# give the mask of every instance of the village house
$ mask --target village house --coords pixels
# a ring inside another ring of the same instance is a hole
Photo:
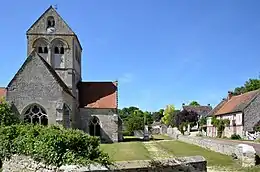
[[[27,57],[20,68],[5,88],[0,88],[0,96],[6,97],[7,102],[11,104],[20,116],[21,120],[30,123],[38,123],[44,125],[60,124],[67,128],[76,128],[82,130],[91,135],[100,137],[102,142],[117,142],[122,140],[122,122],[118,114],[118,81],[104,81],[98,82],[82,81],[82,46],[77,36],[51,5],[33,24],[26,33],[27,39]]]
[[[250,139],[254,139],[257,137],[257,133],[254,128],[259,125],[260,117],[260,90],[251,91],[240,95],[235,96],[232,92],[228,92],[228,96],[224,99],[208,114],[207,121],[207,136],[212,137],[217,137],[217,129],[212,124],[212,117],[214,116],[218,119],[228,119],[230,122],[225,128],[223,132],[223,136],[227,137],[231,137],[231,135],[236,134],[241,136],[241,138]]]

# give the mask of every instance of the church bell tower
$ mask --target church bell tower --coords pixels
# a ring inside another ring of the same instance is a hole
[[[81,58],[82,48],[76,34],[72,30],[56,11],[56,9],[50,6],[28,30],[26,34],[27,36],[27,56],[29,56],[32,51],[35,51],[48,62],[51,67],[53,68],[63,81],[70,89],[75,97],[78,99],[78,95],[77,84],[81,79]]]

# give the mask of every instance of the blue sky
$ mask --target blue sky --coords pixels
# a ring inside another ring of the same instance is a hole
[[[254,0],[249,1],[233,0],[226,1],[222,0],[215,1],[197,0],[117,0],[88,0],[58,1],[42,0],[35,1],[31,0],[21,1],[10,0],[1,2],[0,18],[1,24],[1,39],[0,43],[1,51],[0,86],[6,86],[26,58],[26,31],[33,23],[50,5],[58,4],[58,11],[63,18],[77,34],[83,47],[83,79],[88,81],[119,80],[119,107],[132,106],[137,106],[145,110],[154,111],[164,107],[168,104],[174,104],[178,109],[184,101],[185,104],[195,100],[202,104],[216,105],[222,98],[227,96],[227,91],[241,85],[249,78],[258,77],[260,70],[260,1]]]

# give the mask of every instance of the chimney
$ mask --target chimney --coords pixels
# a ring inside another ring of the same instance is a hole
[[[232,98],[233,94],[231,91],[228,91],[228,95],[227,99],[230,100]]]

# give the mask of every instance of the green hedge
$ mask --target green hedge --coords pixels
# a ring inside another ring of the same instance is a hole
[[[58,126],[49,126],[47,127],[39,125],[13,125],[9,126],[0,126],[0,157],[3,161],[4,158],[10,158],[13,154],[17,154],[26,155],[31,157],[38,162],[42,162],[49,165],[62,166],[60,165],[70,164],[87,165],[91,163],[98,163],[106,166],[111,164],[111,162],[108,155],[100,150],[100,143],[99,138],[90,136],[82,131],[78,130],[70,129],[66,129],[62,127]]]

